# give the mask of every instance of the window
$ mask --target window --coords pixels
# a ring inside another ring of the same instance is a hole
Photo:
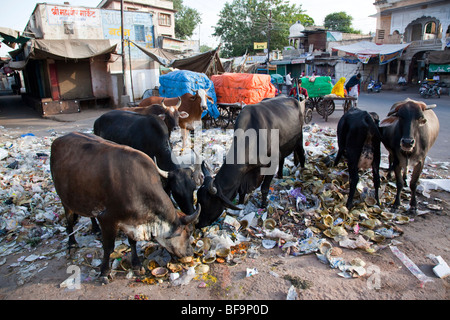
[[[164,26],[171,26],[171,15],[169,14],[159,13],[159,25]]]
[[[134,25],[135,39],[135,41],[140,42],[145,42],[145,30],[144,25]]]
[[[377,29],[378,36],[377,34],[377,39],[379,40],[383,40],[385,36],[385,30],[383,30],[379,29],[378,31]]]
[[[74,24],[72,23],[64,22],[64,33],[67,34],[74,34]]]

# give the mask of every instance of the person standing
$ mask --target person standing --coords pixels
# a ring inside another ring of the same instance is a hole
[[[287,93],[289,94],[292,88],[292,80],[293,80],[291,76],[291,72],[288,72],[287,76],[286,74],[286,79],[285,83],[287,87]]]
[[[348,96],[355,97],[356,99],[353,104],[355,108],[357,105],[358,97],[360,92],[361,74],[359,73],[350,78],[350,79],[345,86],[346,91],[347,89]]]

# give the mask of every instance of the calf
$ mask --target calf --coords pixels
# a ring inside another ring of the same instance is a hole
[[[437,139],[439,131],[439,121],[436,115],[432,109],[437,105],[427,105],[423,102],[407,99],[403,101],[395,103],[391,108],[386,118],[381,121],[380,126],[383,144],[389,152],[389,157],[390,167],[394,170],[395,174],[397,190],[395,201],[392,207],[397,208],[400,204],[400,195],[403,188],[408,166],[413,167],[410,183],[411,195],[409,212],[415,214],[417,210],[416,195],[417,184],[424,165],[425,158],[429,150]]]
[[[163,99],[160,104],[153,104],[149,106],[133,107],[128,107],[120,108],[120,110],[130,111],[146,115],[156,115],[162,119],[166,125],[168,129],[169,133],[169,139],[172,132],[180,129],[179,124],[179,119],[185,119],[190,115],[185,111],[179,111],[178,109],[181,104],[181,98],[176,106],[166,106]]]
[[[101,268],[101,280],[107,284],[110,267],[109,258],[114,249],[115,238],[118,230],[123,231],[128,237],[131,248],[133,268],[142,267],[136,252],[136,241],[147,241],[153,238],[171,253],[179,257],[189,256],[193,254],[189,239],[193,231],[192,224],[197,218],[200,212],[200,205],[194,215],[186,216],[176,211],[168,195],[164,191],[159,177],[160,171],[150,157],[138,150],[108,141],[94,135],[81,133],[70,133],[54,140],[51,146],[50,168],[56,191],[63,205],[68,223],[67,230],[69,236],[69,248],[76,243],[73,233],[73,226],[77,216],[96,217],[101,227],[104,253]]]
[[[104,114],[94,122],[94,134],[111,141],[132,147],[145,153],[151,158],[155,158],[158,165],[168,173],[163,180],[164,187],[168,194],[172,194],[174,199],[182,211],[190,216],[195,210],[193,206],[193,193],[196,187],[195,179],[201,174],[199,166],[187,168],[181,168],[176,159],[169,144],[168,131],[167,127],[157,116],[151,115],[143,115],[121,110],[114,110]],[[198,182],[201,184],[201,177]]]
[[[203,112],[207,110],[207,103],[208,99],[211,103],[215,103],[214,102],[213,98],[207,95],[206,90],[200,89],[195,92],[195,95],[188,93],[185,94],[180,97],[169,98],[165,98],[156,96],[152,96],[143,100],[139,103],[139,107],[144,107],[149,106],[153,104],[161,104],[164,99],[165,105],[170,106],[175,106],[181,99],[181,106],[177,109],[181,112],[184,111],[188,113],[189,116],[180,119],[179,122],[180,128],[182,129],[183,149],[186,145],[186,141],[188,137],[187,130],[194,130],[194,122],[201,121],[201,116]]]
[[[338,123],[337,129],[338,147],[338,152],[335,161],[336,166],[344,154],[347,157],[350,183],[350,190],[346,206],[349,210],[353,204],[353,199],[357,184],[359,180],[358,170],[372,168],[373,181],[375,190],[375,199],[379,205],[379,196],[378,192],[380,184],[380,179],[379,170],[381,155],[380,149],[381,137],[378,128],[379,116],[375,113],[370,113],[356,108],[352,108],[342,116]]]

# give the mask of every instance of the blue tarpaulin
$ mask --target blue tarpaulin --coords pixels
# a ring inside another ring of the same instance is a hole
[[[217,108],[217,100],[213,82],[204,74],[186,70],[177,70],[161,76],[159,80],[160,84],[159,91],[160,96],[169,98],[181,96],[187,93],[195,95],[196,91],[199,89],[205,89],[208,95],[214,100],[214,104],[208,101],[208,110],[203,112],[202,117],[208,113],[212,118],[217,118],[220,114]]]

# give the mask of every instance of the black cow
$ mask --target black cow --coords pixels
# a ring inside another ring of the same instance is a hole
[[[346,207],[350,209],[353,203],[353,199],[357,184],[359,180],[358,170],[372,168],[373,181],[375,190],[375,199],[379,205],[379,196],[378,192],[380,184],[380,179],[379,170],[381,155],[380,147],[381,143],[381,137],[378,129],[379,119],[377,113],[371,113],[355,108],[350,108],[341,118],[338,123],[337,129],[338,147],[338,152],[335,161],[336,166],[343,155],[347,158],[350,184],[350,189]]]
[[[266,205],[270,183],[275,173],[277,164],[279,169],[278,176],[282,176],[282,170],[285,157],[294,152],[295,165],[300,163],[303,168],[305,161],[305,155],[303,145],[303,121],[304,103],[300,104],[297,100],[287,97],[280,97],[269,99],[254,105],[248,105],[243,108],[235,122],[233,142],[224,162],[216,176],[212,178],[208,171],[203,167],[205,178],[204,182],[197,192],[198,203],[202,205],[203,210],[197,227],[204,227],[215,221],[226,207],[238,209],[232,202],[239,191],[241,198],[261,184],[262,206]]]
[[[427,153],[437,139],[439,131],[439,120],[432,109],[437,105],[427,105],[423,102],[407,99],[403,101],[395,103],[391,108],[386,118],[381,121],[380,126],[383,144],[389,152],[389,158],[390,166],[395,172],[397,191],[395,201],[392,207],[397,208],[400,204],[400,195],[406,179],[406,175],[408,167],[413,167],[410,183],[411,194],[410,207],[409,212],[415,214],[417,210],[416,195],[416,189],[419,178],[422,171]]]
[[[158,169],[153,160],[141,151],[103,139],[94,135],[79,133],[71,133],[54,140],[51,147],[50,167],[55,189],[61,200],[68,221],[67,230],[69,236],[69,248],[76,243],[73,233],[73,226],[78,215],[97,218],[101,227],[104,253],[101,268],[101,280],[107,284],[109,271],[109,258],[114,248],[114,242],[118,230],[122,230],[128,237],[132,254],[132,264],[134,268],[142,267],[136,252],[136,241],[141,241],[154,239],[171,253],[179,257],[190,256],[194,253],[189,241],[193,231],[192,224],[197,218],[200,212],[200,205],[194,215],[186,216],[181,213],[177,213],[169,197],[162,187]]]
[[[156,158],[156,162],[161,169],[169,172],[163,175],[164,179],[163,183],[168,194],[172,194],[174,199],[182,211],[189,215],[193,214],[195,210],[193,205],[194,201],[193,197],[193,193],[196,188],[196,184],[194,181],[200,172],[199,164],[196,171],[194,168],[181,168],[177,162],[169,143],[168,132],[167,127],[161,119],[154,115],[143,115],[132,112],[119,110],[114,110],[104,114],[95,121],[94,126],[94,134],[114,142],[132,147],[145,153],[153,159]],[[198,182],[201,184],[202,180]]]

